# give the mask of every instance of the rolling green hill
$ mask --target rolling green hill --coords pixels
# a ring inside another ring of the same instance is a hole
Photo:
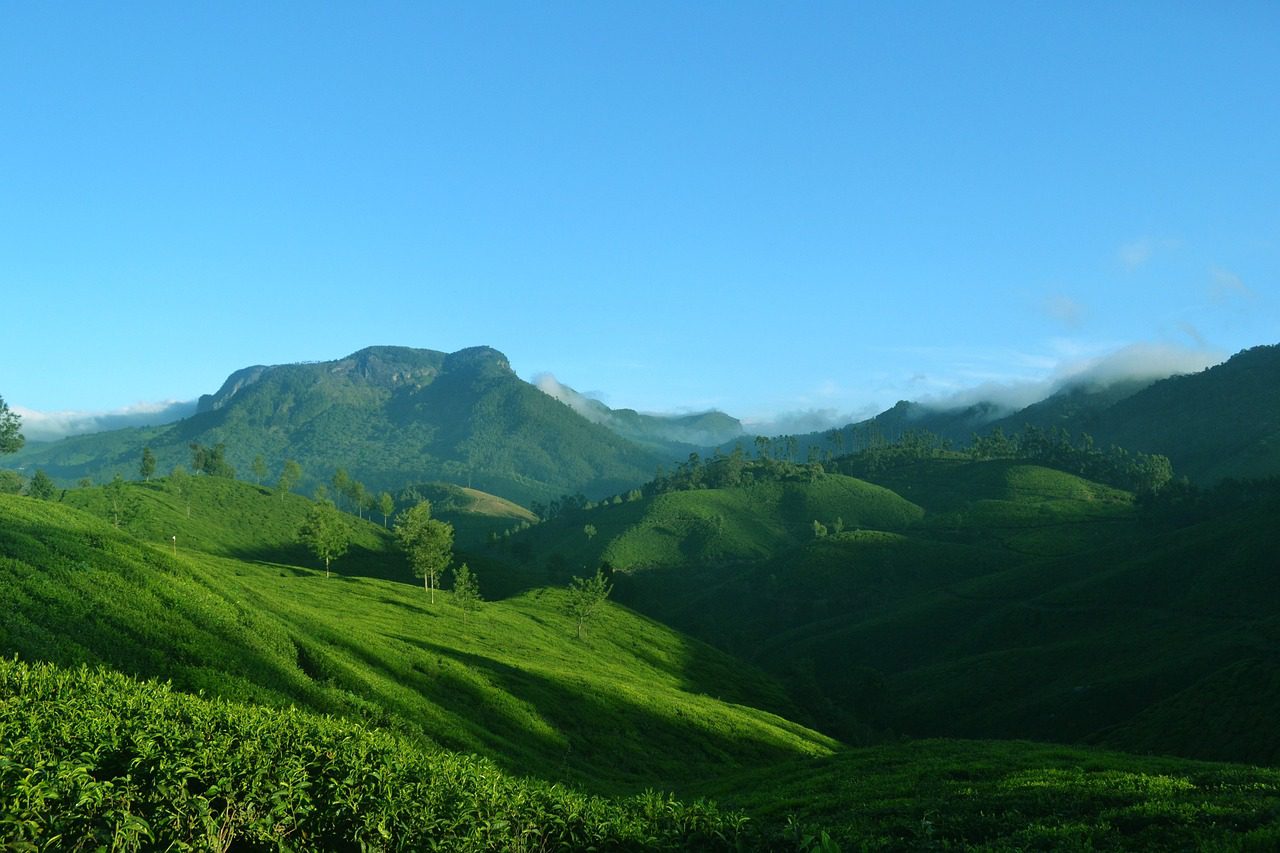
[[[752,668],[621,608],[609,608],[584,642],[575,641],[561,589],[542,589],[487,605],[471,619],[442,597],[433,608],[401,562],[401,582],[378,579],[398,562],[381,527],[351,519],[358,546],[334,564],[334,579],[295,563],[286,537],[308,502],[266,494],[251,485],[212,478],[193,478],[189,503],[155,483],[128,487],[145,508],[131,527],[138,537],[64,504],[0,496],[0,567],[9,605],[0,616],[0,652],[65,665],[96,664],[138,676],[171,679],[176,688],[271,706],[292,705],[374,722],[430,743],[483,754],[520,773],[588,784],[602,790],[639,789],[659,778],[673,785],[689,775],[765,763],[792,755],[829,753],[835,743],[776,714],[800,716],[776,684]],[[102,489],[67,496],[94,509]],[[176,525],[181,532],[176,557],[169,536]],[[241,512],[260,518],[260,525],[245,526]],[[697,768],[680,756],[701,755]]]
[[[1020,459],[977,461],[946,453],[878,469],[869,483],[830,473],[806,482],[758,483],[745,488],[674,491],[562,517],[512,536],[505,552],[541,579],[606,563],[613,567],[620,601],[764,667],[780,678],[821,727],[861,743],[894,732],[924,736],[1025,737],[1161,751],[1206,758],[1276,762],[1280,752],[1258,727],[1229,720],[1236,709],[1250,719],[1280,711],[1275,651],[1277,595],[1265,580],[1274,561],[1274,497],[1239,501],[1226,512],[1170,522],[1135,504],[1132,494]],[[1258,676],[1251,690],[1243,673]],[[1207,731],[1195,720],[1216,720]]]
[[[832,474],[811,482],[757,482],[742,486],[667,492],[637,499],[602,502],[590,510],[573,512],[514,534],[501,550],[528,565],[549,564],[574,571],[604,563],[622,571],[732,564],[761,559],[813,537],[813,521],[835,522],[839,518],[850,528],[900,529],[920,519],[924,511],[885,488],[849,477]],[[596,531],[588,536],[587,524]]]
[[[351,520],[359,549],[335,564],[335,579],[296,563],[292,531],[309,502],[220,478],[190,478],[181,493],[165,482],[127,485],[137,509],[120,530],[102,489],[76,489],[56,503],[0,495],[0,577],[7,604],[0,616],[0,804],[0,838],[8,845],[110,844],[127,849],[192,844],[218,848],[367,849],[694,849],[1136,849],[1169,848],[1268,849],[1280,834],[1277,771],[1019,742],[931,740],[849,749],[792,721],[805,716],[767,675],[623,608],[611,606],[577,643],[558,588],[532,588],[467,617],[442,596],[433,608],[416,585],[395,581],[397,561],[382,526]],[[947,566],[949,583],[970,593],[1001,566],[972,560],[1005,548],[1005,532],[974,542],[947,542],[932,516],[960,510],[960,483],[975,481],[974,500],[1046,505],[1055,525],[1132,509],[1115,491],[1031,466],[991,462],[976,472],[951,464],[917,472],[958,489],[940,502],[908,502],[879,487],[832,475],[831,482],[756,484],[782,534],[768,541],[775,571],[799,555],[815,589],[850,573],[881,615],[929,599]],[[1182,692],[1111,731],[1117,740],[1185,724],[1185,706],[1236,700],[1267,671],[1256,662],[1223,671],[1198,694]],[[700,505],[733,508],[733,489],[704,489],[612,505],[657,524]],[[867,526],[797,544],[805,516],[844,511]],[[1253,618],[1266,612],[1262,575],[1220,607],[1219,620],[1251,601]],[[1160,607],[1188,607],[1197,599],[1189,569]],[[1109,575],[1107,595],[1122,603],[1137,593],[1120,574]],[[641,580],[688,575],[692,565],[635,572]],[[1215,549],[1198,521],[1174,532]],[[1269,727],[1236,719],[1236,734],[1265,735]],[[1240,566],[1258,555],[1239,543]],[[1238,518],[1237,536],[1258,520]],[[750,570],[755,560],[721,564]],[[1056,592],[1066,606],[1072,584]]]

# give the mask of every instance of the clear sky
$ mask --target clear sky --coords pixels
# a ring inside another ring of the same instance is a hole
[[[239,366],[337,358],[372,343],[448,350],[486,343],[503,351],[526,379],[544,371],[615,406],[674,412],[711,407],[754,419],[816,409],[843,418],[983,384],[1044,380],[1127,346],[1208,363],[1250,345],[1280,342],[1280,10],[1276,2],[643,3],[7,3],[0,10],[0,391],[9,405],[35,411],[102,411],[212,392]]]

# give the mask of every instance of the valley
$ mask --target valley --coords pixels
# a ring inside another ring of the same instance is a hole
[[[1268,723],[1280,707],[1280,619],[1274,577],[1280,485],[1265,464],[1247,481],[1183,475],[1157,440],[1128,450],[1096,446],[1065,420],[989,421],[992,430],[961,445],[912,422],[898,431],[852,423],[838,442],[829,433],[699,446],[683,444],[697,418],[671,425],[596,410],[592,420],[513,376],[499,352],[482,347],[453,354],[376,347],[335,362],[240,371],[182,422],[27,445],[0,459],[22,482],[47,469],[54,485],[0,496],[0,741],[0,837],[16,848],[411,849],[1268,849],[1280,840],[1280,748]],[[449,567],[434,602],[411,572],[395,522],[423,501],[453,532]],[[1226,422],[1247,394],[1234,367],[1149,387],[1216,401]],[[341,518],[342,545],[330,572],[298,533],[319,506]],[[611,592],[589,618],[573,616],[574,582],[600,571]],[[484,599],[467,608],[451,587],[467,564]],[[1276,380],[1261,351],[1247,353],[1254,384]],[[1129,389],[1099,407],[1139,406],[1144,390]],[[1270,446],[1233,429],[1231,447]]]

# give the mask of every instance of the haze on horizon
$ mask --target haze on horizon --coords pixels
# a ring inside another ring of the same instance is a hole
[[[5,257],[5,351],[0,394],[36,428],[80,431],[173,416],[154,401],[190,401],[245,365],[335,359],[376,342],[449,351],[484,343],[504,351],[525,379],[544,373],[613,407],[665,413],[720,409],[765,432],[791,432],[864,418],[905,399],[957,406],[976,395],[1017,405],[1100,363],[1134,359],[1141,372],[1195,370],[1250,346],[1280,342],[1279,108],[1267,81],[1280,79],[1280,12],[1273,4],[1044,8],[1008,3],[974,7],[749,3],[727,8],[685,6],[351,5],[291,9],[229,4],[204,9],[142,3],[100,8],[11,7],[0,35],[0,116],[0,257]]]

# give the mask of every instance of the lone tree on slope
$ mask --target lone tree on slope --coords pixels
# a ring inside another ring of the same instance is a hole
[[[603,571],[599,568],[593,578],[576,577],[570,582],[568,600],[566,607],[568,614],[576,620],[577,637],[581,640],[585,624],[594,618],[610,594],[612,587],[606,580]]]
[[[298,537],[325,566],[326,578],[330,577],[330,565],[331,561],[345,554],[349,546],[350,532],[345,521],[340,515],[333,504],[327,501],[318,503],[311,508],[306,519],[298,531]]]
[[[453,603],[463,611],[464,622],[468,620],[470,613],[478,611],[483,600],[479,590],[477,577],[470,570],[468,564],[464,563],[454,570],[453,597]]]
[[[432,518],[430,502],[424,499],[401,515],[394,526],[398,541],[408,557],[415,576],[423,578],[425,590],[430,593],[432,604],[439,578],[450,562],[454,533],[452,525]]]
[[[149,482],[150,477],[155,473],[157,462],[156,457],[148,445],[143,450],[139,470],[139,474],[145,482]]]

